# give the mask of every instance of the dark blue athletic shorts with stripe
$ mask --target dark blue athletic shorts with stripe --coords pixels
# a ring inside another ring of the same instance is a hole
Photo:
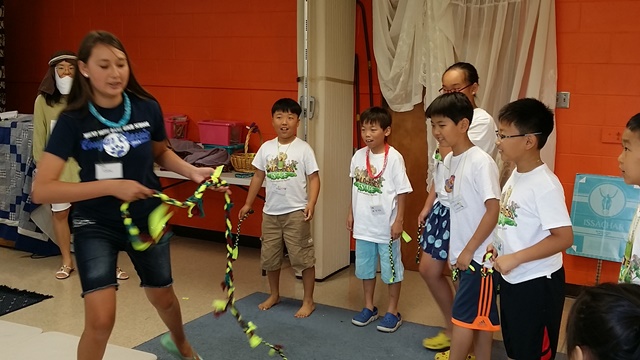
[[[490,274],[486,276],[482,276],[480,270],[482,265],[472,260],[471,264],[475,270],[468,269],[465,271],[460,271],[459,278],[459,287],[454,299],[452,314],[452,321],[454,325],[474,330],[489,331],[499,331],[500,325],[496,301],[496,293],[494,287],[494,275]]]

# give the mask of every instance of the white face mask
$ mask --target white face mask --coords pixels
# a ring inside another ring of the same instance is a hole
[[[54,69],[55,76],[56,86],[60,93],[64,95],[68,95],[69,94],[72,87],[73,79],[74,78],[70,76],[66,76],[62,78],[58,75],[58,72]]]

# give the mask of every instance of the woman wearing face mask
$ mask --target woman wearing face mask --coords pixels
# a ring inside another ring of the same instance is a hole
[[[36,99],[34,109],[33,157],[37,165],[40,160],[49,137],[59,115],[67,104],[67,96],[71,90],[77,59],[75,53],[63,50],[56,52],[48,62],[49,68],[39,87],[39,94]],[[68,221],[71,205],[70,203],[57,203],[51,205],[53,216],[52,224],[57,243],[60,249],[62,258],[62,265],[55,275],[57,279],[62,280],[68,278],[74,269],[70,248],[71,235]],[[67,162],[59,180],[71,182],[79,182],[79,166],[74,159],[70,158]],[[116,277],[120,280],[125,280],[130,277],[118,267]]]

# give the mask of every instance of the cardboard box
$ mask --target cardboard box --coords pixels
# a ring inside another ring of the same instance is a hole
[[[243,143],[242,135],[242,131],[244,127],[243,123],[238,121],[216,120],[202,120],[198,124],[200,135],[200,143],[205,144],[228,146]]]
[[[571,212],[574,236],[574,244],[565,252],[569,254],[617,262],[621,262],[629,231],[633,217],[640,201],[640,187],[625,184],[622,178],[609,176],[585,174],[577,174],[574,187]]]

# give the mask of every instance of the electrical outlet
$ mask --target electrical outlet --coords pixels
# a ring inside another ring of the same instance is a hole
[[[622,128],[604,128],[606,129],[602,129],[601,138],[601,143],[621,144],[622,132],[623,134],[624,129]]]
[[[556,96],[556,108],[562,108],[564,109],[569,108],[570,94],[569,92],[558,92]]]

